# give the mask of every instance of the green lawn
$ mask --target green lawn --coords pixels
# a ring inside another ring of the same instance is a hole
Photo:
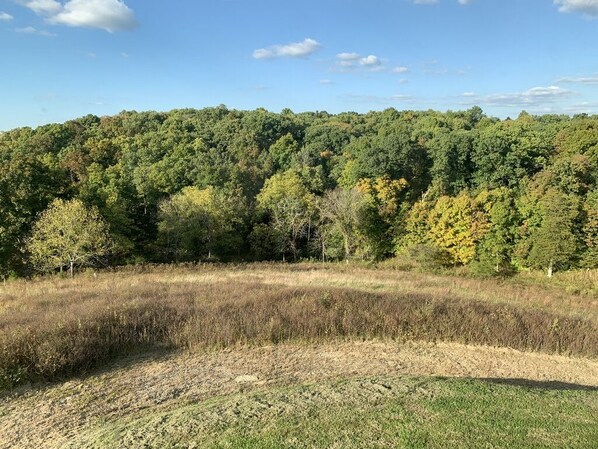
[[[104,422],[72,442],[72,448],[339,448],[591,448],[596,448],[598,441],[598,390],[567,385],[500,383],[484,380],[383,377],[274,389],[232,396],[186,406],[176,410],[138,416],[126,422]]]

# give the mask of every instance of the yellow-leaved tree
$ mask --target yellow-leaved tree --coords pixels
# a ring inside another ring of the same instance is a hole
[[[109,233],[108,226],[95,208],[88,208],[78,199],[67,201],[60,199],[55,199],[48,208],[40,214],[26,243],[26,248],[29,254],[29,258],[34,267],[41,271],[50,271],[58,269],[62,272],[66,267],[72,277],[76,266],[90,265],[107,255],[113,250],[113,243]]]

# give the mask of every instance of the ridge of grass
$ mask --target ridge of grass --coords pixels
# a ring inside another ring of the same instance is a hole
[[[593,357],[598,356],[598,325],[592,314],[588,318],[568,312],[585,310],[574,295],[564,302],[562,313],[552,302],[549,308],[530,307],[531,298],[540,302],[547,292],[526,287],[523,295],[518,289],[508,300],[487,300],[483,281],[460,282],[446,277],[424,276],[327,265],[320,272],[315,265],[280,266],[259,265],[235,267],[148,268],[149,274],[136,272],[102,274],[99,279],[82,277],[72,280],[46,280],[8,285],[0,293],[0,389],[40,380],[56,380],[87,371],[119,355],[159,348],[173,349],[223,347],[244,344],[269,344],[287,341],[316,341],[333,338],[387,338],[401,340],[445,341]],[[488,282],[492,291],[506,294],[509,290]]]

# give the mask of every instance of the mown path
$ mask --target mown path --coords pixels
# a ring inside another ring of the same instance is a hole
[[[598,360],[578,359],[552,355],[520,352],[515,350],[444,343],[400,343],[380,341],[376,342],[329,342],[316,345],[290,344],[262,347],[243,347],[206,353],[144,356],[124,358],[103,371],[64,383],[23,389],[0,397],[0,448],[61,448],[95,426],[125,419],[137,418],[240,392],[264,390],[275,387],[304,384],[336,379],[348,379],[378,375],[407,376],[437,376],[508,380],[515,383],[540,382],[552,387],[598,387]]]

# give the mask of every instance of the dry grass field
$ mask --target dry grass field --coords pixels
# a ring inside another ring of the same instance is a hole
[[[47,279],[9,283],[0,289],[0,384],[7,388],[26,382],[57,379],[84,372],[120,355],[152,349],[228,347],[243,344],[268,344],[289,341],[315,341],[332,338],[388,338],[397,340],[446,341],[593,357],[598,355],[597,300],[591,296],[569,293],[558,288],[546,288],[534,285],[420,274],[337,265],[245,265],[235,266],[158,267],[66,279]]]
[[[512,447],[592,447],[598,436],[598,303],[593,272],[562,274],[549,282],[532,274],[507,280],[484,280],[337,264],[255,264],[139,267],[114,272],[86,273],[71,279],[50,278],[9,282],[0,287],[0,430],[0,448],[117,447],[433,447],[482,447],[486,438],[492,448],[510,440]],[[362,428],[353,420],[356,413],[377,430]],[[342,426],[349,426],[361,436],[352,440]],[[470,433],[477,424],[485,429],[479,438]],[[434,376],[473,379],[444,381]],[[458,419],[457,406],[470,414]],[[452,433],[447,444],[444,433]]]

